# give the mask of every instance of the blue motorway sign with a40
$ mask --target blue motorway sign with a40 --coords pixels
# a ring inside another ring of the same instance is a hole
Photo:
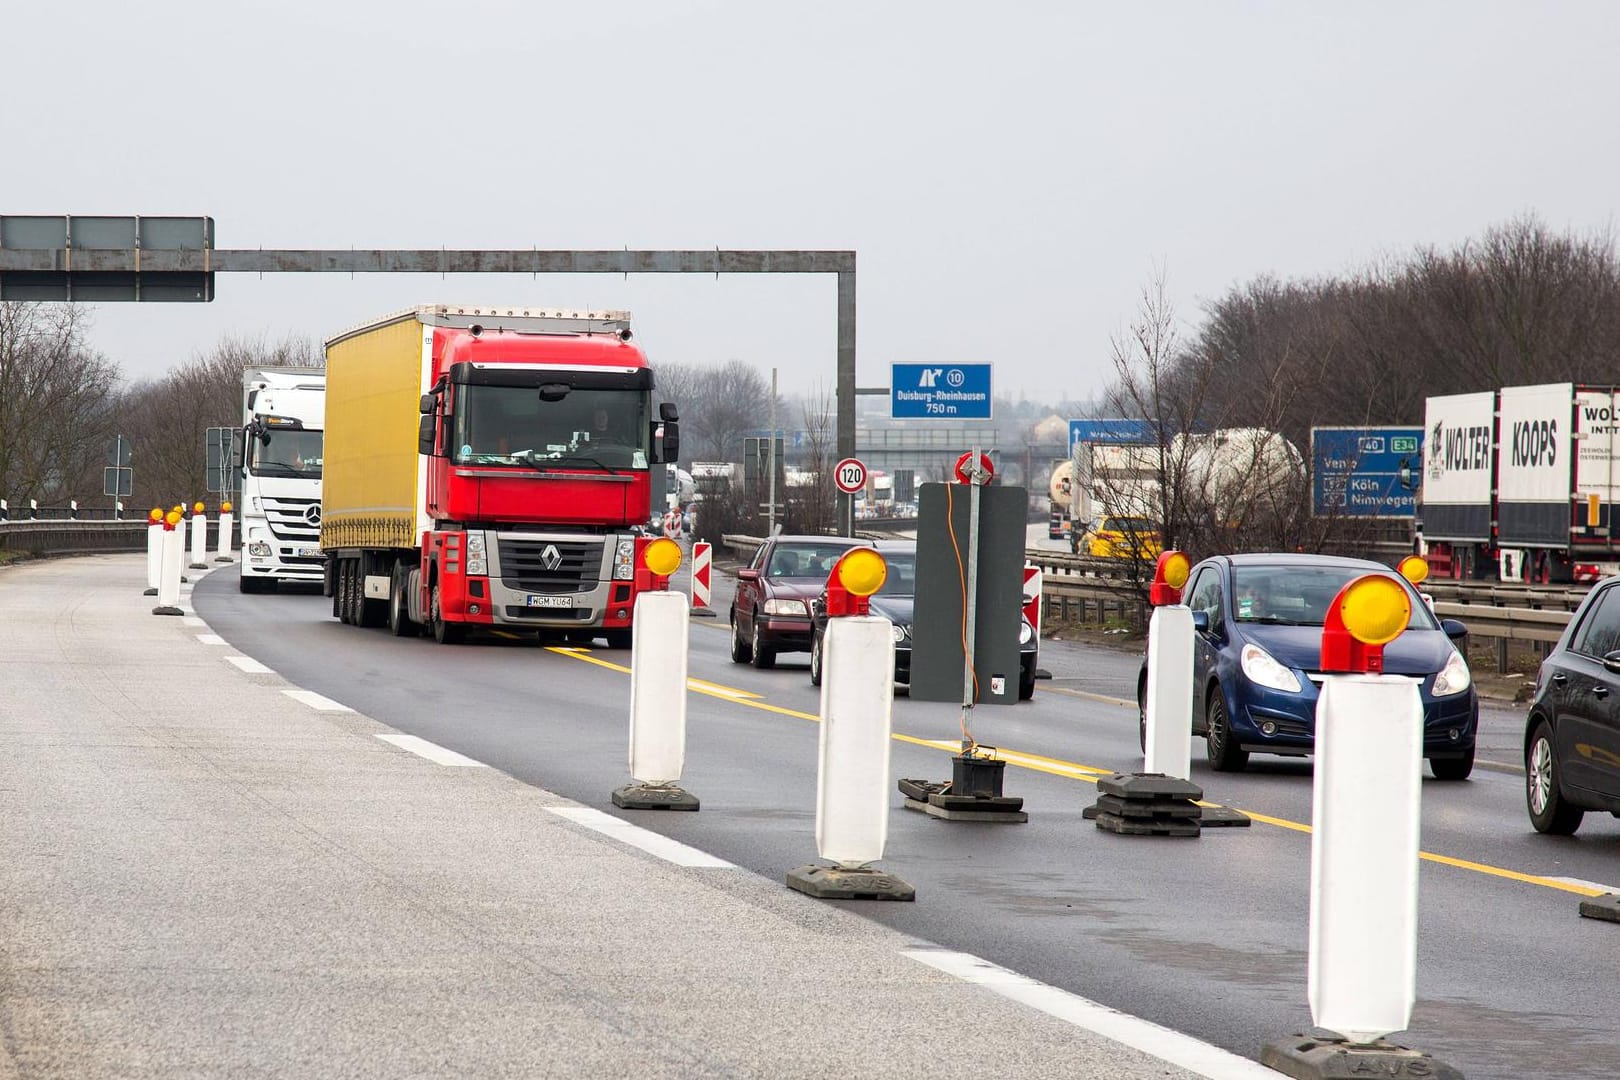
[[[1389,517],[1412,517],[1415,513],[1417,490],[1422,480],[1422,445],[1424,433],[1422,427],[1313,427],[1311,441],[1313,513],[1318,516]]]
[[[992,418],[991,363],[939,364],[893,363],[891,367],[891,418],[899,419],[987,420]]]

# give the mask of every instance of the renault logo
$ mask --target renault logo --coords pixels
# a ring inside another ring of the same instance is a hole
[[[321,522],[321,508],[319,504],[311,504],[304,512],[304,518],[310,525],[319,526]]]
[[[548,544],[541,553],[541,562],[548,571],[555,571],[562,564],[562,557],[557,547],[553,544]]]

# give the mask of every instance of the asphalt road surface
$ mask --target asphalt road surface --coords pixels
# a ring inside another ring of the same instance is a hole
[[[905,810],[894,793],[887,854],[879,865],[916,886],[917,903],[854,905],[861,913],[930,942],[973,953],[1037,979],[1253,1057],[1266,1039],[1310,1029],[1306,985],[1311,769],[1309,761],[1256,757],[1245,774],[1213,774],[1195,742],[1193,776],[1211,800],[1257,815],[1253,828],[1211,830],[1198,840],[1116,837],[1081,819],[1098,774],[1141,767],[1133,695],[1137,659],[1125,653],[1047,642],[1041,664],[1053,673],[1029,704],[973,710],[972,734],[1008,757],[1007,793],[1023,796],[1031,819],[1024,826],[947,823]],[[292,680],[391,725],[581,802],[605,809],[779,881],[788,869],[815,860],[814,813],[818,698],[801,657],[787,654],[772,672],[730,663],[725,618],[692,621],[687,769],[682,784],[703,799],[698,815],[614,811],[607,797],[627,776],[628,651],[578,650],[503,637],[456,648],[340,625],[318,592],[242,597],[229,571],[200,582],[192,602],[218,635]],[[1576,838],[1538,837],[1528,825],[1516,765],[1519,712],[1487,708],[1483,756],[1500,763],[1457,785],[1425,779],[1417,1010],[1403,1041],[1459,1066],[1471,1080],[1553,1077],[1611,1078],[1620,1073],[1620,1010],[1614,1009],[1620,927],[1577,917],[1577,903],[1595,887],[1620,888],[1620,822],[1593,814]],[[960,708],[898,697],[894,715],[893,769],[898,776],[945,779],[960,736]]]

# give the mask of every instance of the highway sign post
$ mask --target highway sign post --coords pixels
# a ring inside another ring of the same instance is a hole
[[[1422,475],[1422,427],[1318,427],[1311,430],[1312,508],[1314,516],[1409,518],[1415,516],[1416,496]]]
[[[893,363],[891,367],[891,419],[984,420],[992,419],[992,365],[988,363],[941,364]]]

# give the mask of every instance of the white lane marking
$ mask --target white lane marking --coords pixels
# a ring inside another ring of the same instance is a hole
[[[700,850],[634,825],[591,807],[546,807],[551,813],[677,865],[685,867],[725,869],[735,869],[734,865]]]
[[[193,616],[186,616],[182,618],[182,625],[194,628],[206,627],[206,623],[203,619]]]
[[[251,674],[273,674],[272,670],[252,657],[232,655],[224,658],[244,672]]]
[[[197,641],[203,645],[216,646],[222,646],[227,644],[223,638],[216,634],[209,633],[196,635]]]
[[[440,765],[464,767],[486,767],[483,763],[460,754],[415,736],[399,733],[379,733],[375,736],[382,740]]]
[[[1158,1059],[1213,1080],[1276,1080],[1278,1074],[1251,1060],[1154,1023],[1105,1006],[990,963],[970,954],[945,950],[915,949],[902,951],[905,956],[1084,1029]]]
[[[294,700],[318,711],[331,712],[352,712],[350,708],[312,691],[296,689],[287,689],[282,692]]]
[[[1547,880],[1584,888],[1599,890],[1603,892],[1620,894],[1620,887],[1572,877],[1548,877]]]

